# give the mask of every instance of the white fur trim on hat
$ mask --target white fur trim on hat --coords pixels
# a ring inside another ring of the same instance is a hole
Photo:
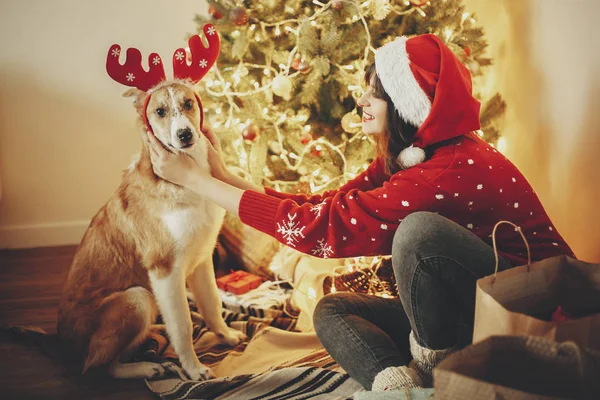
[[[406,47],[407,37],[403,36],[397,38],[393,41],[386,44],[377,50],[375,56],[376,72],[386,92],[390,97],[394,105],[400,116],[413,125],[420,127],[429,115],[431,108],[431,102],[415,78],[410,68],[410,62]]]

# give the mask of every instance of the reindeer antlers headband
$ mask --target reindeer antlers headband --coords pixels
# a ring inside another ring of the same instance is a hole
[[[116,44],[110,47],[107,57],[106,66],[107,72],[112,79],[124,85],[134,87],[146,92],[166,79],[161,57],[155,53],[151,53],[148,58],[149,70],[145,71],[141,64],[142,58],[140,51],[135,48],[127,48],[125,64],[121,65],[119,61],[121,47]],[[202,28],[208,42],[208,47],[205,47],[198,35],[191,36],[188,43],[191,54],[191,65],[187,64],[186,50],[182,48],[177,49],[173,55],[173,61],[174,78],[190,81],[195,84],[204,77],[217,60],[220,49],[220,39],[213,24],[207,24]]]

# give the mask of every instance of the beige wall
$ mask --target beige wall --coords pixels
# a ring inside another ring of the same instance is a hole
[[[133,128],[133,112],[126,100],[120,98],[121,87],[109,79],[104,70],[105,51],[115,40],[126,46],[138,46],[143,52],[158,51],[166,60],[173,49],[181,44],[185,33],[194,30],[192,16],[206,7],[201,0],[179,1],[177,7],[168,6],[166,2],[141,0],[89,2],[71,0],[53,1],[12,0],[2,6],[0,34],[5,39],[0,57],[0,172],[3,190],[0,206],[0,247],[23,247],[77,242],[91,217],[117,186],[121,171],[139,146],[139,140]],[[599,36],[600,0],[466,0],[468,9],[477,13],[478,20],[487,28],[491,54],[496,60],[490,85],[500,90],[509,105],[504,130],[508,145],[506,153],[526,175],[539,194],[554,222],[582,259],[600,261],[600,162],[596,154],[600,148],[599,102],[600,98],[600,47],[590,43]]]
[[[534,187],[559,230],[581,260],[600,261],[600,134],[600,46],[593,43],[600,35],[598,20],[600,16],[600,1],[590,0],[465,0],[466,7],[475,13],[486,30],[495,64],[493,68],[493,86],[502,93],[508,105],[504,131],[507,142],[506,154],[522,171]]]
[[[0,203],[0,247],[23,247],[75,243],[79,241],[90,219],[118,185],[122,168],[126,168],[141,142],[134,126],[135,113],[129,101],[120,97],[125,88],[110,79],[105,71],[105,59],[109,46],[115,42],[124,47],[138,47],[144,55],[154,50],[163,56],[169,75],[172,51],[185,44],[185,34],[195,30],[194,13],[204,13],[207,5],[201,0],[180,0],[176,2],[133,0],[120,1],[44,0],[3,0],[0,6],[0,36],[3,42],[0,54],[0,169],[2,192]]]

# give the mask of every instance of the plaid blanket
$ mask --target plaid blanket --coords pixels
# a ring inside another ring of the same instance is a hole
[[[263,400],[278,399],[350,399],[355,392],[362,390],[362,386],[349,377],[335,362],[321,346],[314,333],[299,332],[295,330],[298,314],[290,305],[288,291],[284,299],[265,303],[263,295],[263,301],[253,301],[221,292],[224,308],[224,319],[229,326],[245,333],[250,340],[232,348],[219,344],[216,336],[208,330],[202,318],[190,300],[190,308],[194,327],[193,336],[196,352],[201,362],[212,369],[218,378],[207,381],[190,381],[180,366],[177,357],[169,343],[164,324],[153,326],[150,336],[136,351],[133,361],[149,361],[161,363],[168,372],[167,376],[154,380],[147,380],[148,387],[164,400],[187,399],[259,399]]]
[[[360,384],[351,378],[337,365],[320,344],[314,332],[298,332],[296,328],[298,312],[290,306],[290,292],[278,288],[278,296],[270,295],[269,291],[257,290],[253,296],[240,297],[221,292],[224,307],[223,316],[228,325],[245,333],[249,339],[234,348],[219,344],[218,337],[208,330],[192,301],[189,302],[194,328],[193,336],[196,352],[201,362],[212,369],[218,378],[206,381],[189,381],[170,344],[163,324],[154,325],[146,341],[137,348],[132,361],[147,361],[160,363],[166,371],[166,375],[155,380],[147,380],[146,384],[156,395],[165,400],[186,399],[246,400],[301,399],[352,399],[355,392],[363,390]],[[0,341],[17,340],[40,348],[44,354],[55,359],[61,359],[56,336],[47,334],[39,328],[2,325],[0,329]]]

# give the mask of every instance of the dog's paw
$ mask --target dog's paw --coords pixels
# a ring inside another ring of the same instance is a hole
[[[247,340],[247,336],[243,332],[236,330],[230,327],[227,332],[219,335],[220,341],[223,343],[233,347],[246,340]]]
[[[216,376],[211,369],[205,366],[199,361],[190,366],[183,366],[184,370],[191,380],[196,381],[201,381],[216,378]]]
[[[162,365],[158,364],[152,366],[151,372],[150,370],[151,376],[148,376],[148,379],[157,379],[165,376],[166,372],[166,370]]]

